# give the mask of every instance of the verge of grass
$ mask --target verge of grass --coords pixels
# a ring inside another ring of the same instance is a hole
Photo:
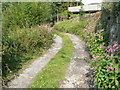
[[[63,38],[63,45],[61,49],[51,61],[43,68],[42,72],[39,73],[34,80],[34,81],[30,86],[30,88],[58,88],[58,84],[59,80],[63,80],[64,79],[67,67],[70,62],[70,59],[73,52],[73,44],[69,37],[61,33],[56,32],[56,34],[57,34]]]

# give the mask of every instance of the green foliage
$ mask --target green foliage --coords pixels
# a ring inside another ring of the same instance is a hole
[[[91,64],[94,75],[93,74],[94,82],[94,86],[100,88],[118,88],[119,86],[120,80],[119,82],[120,76],[119,77],[120,73],[120,69],[119,71],[120,65],[120,58],[119,53],[120,55],[119,49],[120,51],[120,46],[117,42],[113,45],[108,47],[106,47],[104,42],[103,35],[104,30],[100,30],[96,33],[93,31],[95,27],[95,25],[91,26],[93,25],[89,24],[91,25],[87,27],[93,26],[91,27],[93,28],[89,29],[90,28],[84,29],[84,34],[82,35],[84,39],[86,42],[86,44],[90,50],[90,55],[91,53],[93,60],[92,58]],[[114,54],[113,52],[114,50]]]
[[[90,51],[90,55],[92,56],[91,65],[92,68],[91,69],[93,72],[92,78],[94,78],[94,86],[98,88],[120,88],[120,68],[119,70],[120,66],[120,45],[116,42],[114,45],[108,46],[107,47],[104,41],[106,40],[103,38],[104,34],[104,29],[95,31],[96,27],[99,29],[101,28],[101,25],[96,25],[98,21],[99,18],[95,17],[97,16],[93,16],[89,18],[89,21],[86,17],[86,19],[79,22],[75,22],[65,21],[57,23],[54,27],[54,29],[64,32],[67,32],[72,33],[78,35],[86,42],[86,46],[88,47]]]
[[[68,65],[70,62],[70,58],[73,52],[73,46],[72,42],[69,37],[63,34],[57,32],[57,34],[61,36],[63,39],[63,46],[62,48],[56,55],[45,67],[46,68],[43,68],[42,72],[39,73],[32,84],[31,84],[30,88],[58,88],[58,82],[61,80],[65,79],[64,76],[65,78],[65,73]]]
[[[53,37],[50,31],[47,30],[49,29],[42,26],[41,27],[37,27],[28,29],[24,28],[26,29],[18,29],[15,31],[10,31],[8,35],[7,36],[3,35],[3,40],[4,38],[3,44],[2,61],[2,67],[3,73],[2,71],[3,78],[4,80],[8,80],[11,78],[7,77],[11,74],[13,75],[14,74],[22,67],[23,62],[25,62],[33,58],[31,57],[34,56],[40,56],[44,49],[49,48],[53,41],[52,40]]]
[[[58,14],[59,18],[61,16],[67,16],[68,14],[67,10],[64,11]]]
[[[79,22],[63,21],[56,23],[54,27],[54,29],[60,31],[64,32],[71,33],[79,35],[81,32],[82,34],[82,29],[84,29],[84,26],[87,25],[87,21]]]
[[[52,11],[51,4],[53,3],[37,2],[16,2],[8,3],[4,2],[6,3],[2,3],[3,18],[2,31],[3,31],[2,36],[2,71],[2,76],[5,81],[10,80],[12,75],[16,74],[16,72],[22,68],[22,64],[27,61],[28,61],[34,57],[35,56],[40,56],[45,49],[49,47],[52,43],[53,36],[51,32],[50,27],[45,27],[49,25],[47,25],[45,26],[40,24],[50,23],[51,21],[52,16],[51,15]]]
[[[7,29],[11,29],[14,30],[14,28],[19,27],[21,28],[26,27],[32,27],[30,26],[38,25],[44,22],[44,23],[46,22],[50,22],[51,18],[52,18],[51,13],[52,9],[51,7],[51,3],[46,3],[36,2],[30,3],[32,2],[14,2],[12,3],[3,3],[2,8],[3,6],[2,11],[3,9],[3,28]]]
[[[80,14],[70,14],[70,19],[72,19],[80,16],[78,15]]]

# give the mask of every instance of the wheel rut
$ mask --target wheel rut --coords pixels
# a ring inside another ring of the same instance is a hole
[[[68,35],[72,41],[74,45],[74,53],[71,59],[70,65],[69,66],[67,70],[66,77],[65,75],[65,80],[61,80],[59,83],[59,88],[89,88],[88,82],[87,82],[89,78],[88,77],[87,78],[85,74],[89,72],[90,71],[88,71],[90,67],[88,63],[87,62],[88,57],[89,59],[89,55],[85,48],[85,43],[80,39],[76,36],[71,34],[66,33],[66,35]]]
[[[89,78],[88,77],[87,78],[85,74],[89,72],[89,67],[90,69],[89,63],[88,65],[87,60],[89,56],[88,52],[85,49],[85,43],[80,39],[76,36],[71,34],[65,33],[65,34],[69,36],[72,41],[74,45],[74,51],[73,55],[71,59],[71,61],[67,70],[66,77],[65,75],[65,80],[61,80],[59,83],[59,88],[89,88],[88,82],[87,82]],[[41,57],[37,59],[27,68],[18,76],[16,77],[8,83],[8,88],[28,88],[28,87],[33,81],[33,80],[38,73],[42,71],[42,69],[57,53],[62,47],[62,38],[56,35],[55,34],[54,42],[50,49],[48,49],[48,51]]]
[[[28,87],[33,81],[33,80],[38,73],[42,71],[42,69],[46,64],[47,66],[47,64],[57,53],[62,47],[62,38],[56,35],[53,36],[55,37],[54,40],[55,44],[54,42],[49,50],[48,48],[48,51],[41,57],[37,59],[30,65],[29,66],[29,67],[24,70],[20,75],[16,77],[8,83],[8,88],[28,88]]]

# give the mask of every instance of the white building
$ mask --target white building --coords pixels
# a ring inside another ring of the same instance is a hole
[[[69,7],[68,6],[68,11],[71,12],[79,12],[80,10],[85,11],[100,11],[101,9],[101,3],[92,3],[90,4],[81,6]]]

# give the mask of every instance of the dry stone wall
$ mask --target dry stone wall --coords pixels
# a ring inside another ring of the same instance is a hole
[[[119,44],[120,42],[120,2],[109,3],[107,2],[108,3],[103,3],[102,9],[101,20],[102,25],[105,30],[104,38],[105,37],[106,37],[108,41],[109,46],[110,45],[117,41]]]

